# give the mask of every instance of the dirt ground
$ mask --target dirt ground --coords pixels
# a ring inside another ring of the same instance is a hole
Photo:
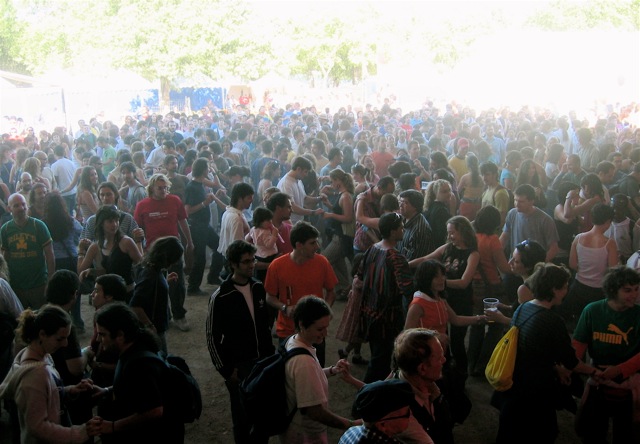
[[[204,406],[202,416],[196,423],[186,425],[185,444],[229,444],[233,443],[228,395],[224,382],[212,365],[206,346],[205,333],[205,320],[209,296],[188,296],[186,301],[187,317],[191,325],[190,332],[182,332],[173,327],[168,331],[168,348],[171,353],[185,357],[201,388]],[[457,425],[454,430],[455,441],[459,444],[489,444],[494,442],[498,421],[498,411],[488,404],[492,391],[484,378],[470,378],[467,382],[468,395],[474,404],[470,415],[463,425]],[[337,414],[348,416],[356,389],[337,378],[331,378],[330,383],[330,408]],[[337,349],[345,345],[332,338],[341,317],[345,302],[337,302],[334,306],[334,316],[330,329],[326,354],[328,364],[338,359]],[[573,415],[563,411],[558,414],[561,432],[557,444],[576,444],[580,442],[575,436],[572,429]],[[7,426],[7,414],[3,410],[0,419],[0,444],[10,444],[10,435]],[[84,320],[91,319],[93,309],[89,306],[85,295],[83,310]],[[342,431],[329,429],[329,443],[337,443]],[[353,365],[351,370],[356,377],[363,377],[365,367]],[[80,338],[83,346],[88,342],[90,335],[88,331]],[[202,289],[211,294],[213,290],[212,286],[203,285]],[[363,348],[363,356],[368,357],[368,348],[365,344]],[[280,442],[276,439],[272,438],[271,443]]]

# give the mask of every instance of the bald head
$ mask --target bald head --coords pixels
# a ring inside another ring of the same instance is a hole
[[[14,193],[9,197],[8,202],[8,206],[14,220],[19,224],[24,223],[27,219],[27,205],[25,197],[19,193]]]
[[[20,180],[21,188],[23,192],[27,192],[31,190],[32,186],[32,178],[31,174],[27,172],[23,172],[20,177]]]

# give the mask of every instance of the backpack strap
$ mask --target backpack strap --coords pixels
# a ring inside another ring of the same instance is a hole
[[[285,363],[292,358],[296,356],[303,355],[307,355],[312,356],[311,352],[307,349],[303,347],[297,347],[292,349],[285,352],[283,356],[285,361]]]
[[[532,318],[536,315],[542,312],[545,309],[539,309],[532,314],[528,317],[525,320],[522,324],[518,325],[516,325],[517,320],[520,314],[522,309],[519,309],[513,320],[513,324],[512,326],[517,328],[519,329]]]
[[[492,194],[492,203],[495,207],[496,202],[495,201],[495,197],[498,191],[502,189],[506,189],[505,187],[498,183],[494,189],[493,193]]]

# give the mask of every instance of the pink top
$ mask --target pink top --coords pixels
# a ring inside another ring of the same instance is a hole
[[[257,249],[256,256],[260,258],[266,258],[278,254],[278,249],[276,243],[279,237],[281,242],[282,240],[277,229],[273,225],[270,229],[266,229],[255,227],[251,228],[245,239],[248,242],[254,243]]]

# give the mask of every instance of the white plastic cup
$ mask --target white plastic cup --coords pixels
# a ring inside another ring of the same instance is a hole
[[[495,298],[485,298],[483,299],[484,309],[486,311],[497,312],[498,310],[499,299]],[[494,321],[490,321],[488,322],[492,322]]]

